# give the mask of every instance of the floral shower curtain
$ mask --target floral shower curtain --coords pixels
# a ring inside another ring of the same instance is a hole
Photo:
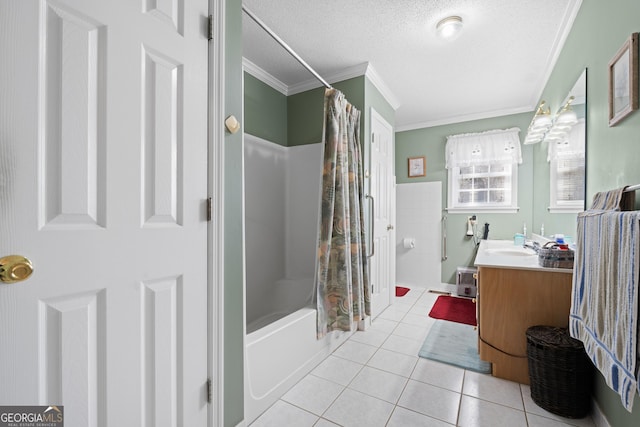
[[[323,132],[324,151],[320,223],[318,239],[318,258],[316,280],[317,302],[317,329],[318,339],[333,330],[350,331],[353,323],[364,319],[370,312],[370,303],[363,209],[363,168],[359,135],[360,125],[360,112],[346,101],[344,94],[334,89],[326,89],[325,94],[324,112],[325,116]]]

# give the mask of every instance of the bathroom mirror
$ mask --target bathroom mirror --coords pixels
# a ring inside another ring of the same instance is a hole
[[[552,135],[550,130],[543,143],[534,145],[534,232],[544,229],[544,235],[559,233],[573,235],[575,228],[575,220],[577,213],[586,209],[586,164],[587,94],[587,71],[585,68],[563,98],[551,107],[554,118],[554,123],[558,124],[559,136]]]
[[[585,69],[567,95],[555,115],[554,124],[547,139],[548,160],[550,169],[549,211],[553,213],[577,213],[585,209],[585,184],[586,180],[585,167],[586,141],[586,69]]]

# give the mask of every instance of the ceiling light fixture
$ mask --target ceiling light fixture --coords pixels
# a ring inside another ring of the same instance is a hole
[[[463,19],[459,16],[449,16],[439,21],[436,26],[436,32],[439,37],[446,40],[452,40],[456,38],[460,33],[463,27]]]

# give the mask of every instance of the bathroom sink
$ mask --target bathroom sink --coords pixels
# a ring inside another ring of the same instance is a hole
[[[514,256],[533,256],[537,255],[534,251],[529,249],[523,248],[514,247],[512,248],[491,248],[485,250],[487,254],[503,255]]]

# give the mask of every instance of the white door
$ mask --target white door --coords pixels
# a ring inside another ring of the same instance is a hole
[[[371,157],[370,193],[373,198],[373,244],[369,251],[374,253],[370,260],[371,307],[373,319],[380,314],[390,303],[395,292],[395,231],[394,227],[395,209],[395,177],[393,171],[394,157],[393,128],[375,110],[371,108]]]
[[[0,2],[0,143],[0,257],[16,254],[30,258],[35,272],[24,281],[0,285],[0,405],[64,405],[65,426],[204,426],[207,422],[207,223],[203,200],[207,198],[207,67],[208,41],[202,25],[208,11],[207,0],[145,1],[25,0]]]

